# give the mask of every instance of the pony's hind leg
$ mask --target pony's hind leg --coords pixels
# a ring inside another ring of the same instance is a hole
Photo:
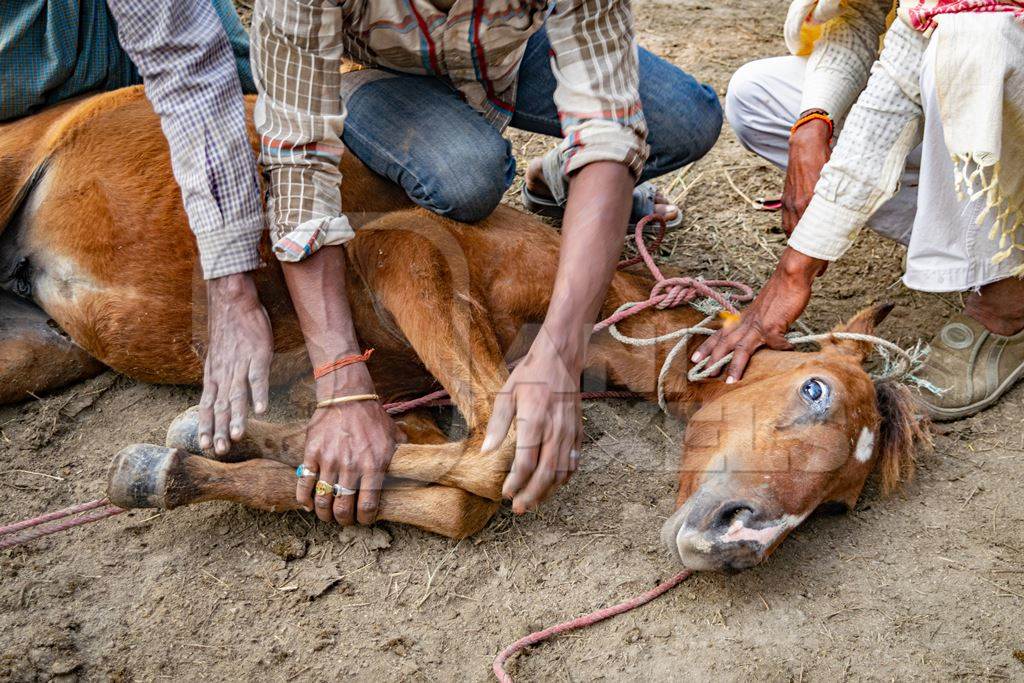
[[[109,472],[108,496],[113,504],[126,508],[154,508],[169,509],[214,500],[231,501],[262,510],[280,512],[302,508],[295,498],[295,474],[292,466],[270,459],[254,459],[236,463],[219,462],[180,450],[146,444],[138,444],[124,449],[115,456]],[[411,525],[452,538],[463,538],[481,529],[498,508],[499,504],[457,488],[439,485],[407,485],[384,489],[377,519]]]
[[[32,303],[0,290],[0,404],[17,402],[38,394],[59,389],[72,383],[93,377],[102,372],[104,366],[75,344],[60,331],[46,313]]]

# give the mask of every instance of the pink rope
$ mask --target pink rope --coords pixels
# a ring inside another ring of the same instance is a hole
[[[390,415],[398,415],[422,407],[450,406],[452,404],[446,390],[439,390],[418,398],[402,402],[385,403],[384,408]],[[581,399],[638,398],[643,398],[642,394],[635,392],[610,390],[595,392],[581,392]]]
[[[418,398],[405,401],[388,403],[383,406],[387,413],[394,415],[405,413],[414,409],[427,406],[450,405],[449,394],[444,390],[438,390]]]
[[[37,517],[0,527],[0,536],[11,534],[37,525],[72,515],[91,510],[102,506],[107,503],[106,499],[98,499],[91,501],[48,513]]]
[[[543,641],[553,636],[586,627],[641,606],[659,597],[688,579],[693,574],[693,570],[684,570],[656,587],[631,599],[613,606],[601,609],[593,612],[530,634],[516,641],[501,651],[493,661],[492,669],[497,679],[503,683],[512,683],[513,679],[504,669],[505,662],[511,657],[525,648]]]
[[[637,256],[620,262],[618,268],[622,269],[640,263],[644,264],[655,280],[648,299],[626,309],[618,311],[595,325],[592,331],[597,332],[651,307],[662,309],[672,308],[691,303],[702,296],[711,299],[733,314],[739,313],[733,304],[751,301],[754,296],[753,290],[741,282],[730,280],[705,280],[689,277],[665,277],[649,252],[660,246],[665,234],[665,220],[659,215],[651,214],[637,223],[634,234]],[[658,233],[649,246],[643,240],[643,230],[652,220],[659,223]],[[735,289],[739,294],[724,294],[721,289]]]
[[[110,504],[106,497],[80,504],[0,527],[0,536],[11,536],[0,540],[0,550],[14,547],[56,533],[125,512],[125,510]],[[33,529],[51,521],[64,520],[56,524],[38,529]],[[84,512],[88,513],[78,517],[73,516]],[[24,533],[17,533],[25,530],[31,530]]]

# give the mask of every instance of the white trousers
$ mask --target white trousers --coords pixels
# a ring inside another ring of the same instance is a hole
[[[999,246],[988,238],[992,217],[979,226],[975,223],[983,207],[980,202],[960,202],[956,196],[953,165],[945,144],[931,64],[934,60],[927,58],[921,77],[922,102],[925,113],[922,144],[910,154],[898,192],[871,217],[868,227],[907,246],[906,271],[902,281],[911,289],[929,292],[965,291],[1006,278],[1024,257],[1016,255],[995,267],[990,260]],[[806,58],[786,56],[755,61],[742,66],[732,77],[726,99],[726,115],[740,142],[748,149],[783,169],[787,166],[790,128],[800,113]]]

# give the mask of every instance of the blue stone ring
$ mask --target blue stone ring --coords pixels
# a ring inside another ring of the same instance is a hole
[[[318,477],[318,472],[314,471],[303,464],[300,464],[296,469],[296,475],[298,478],[311,477],[315,478]]]

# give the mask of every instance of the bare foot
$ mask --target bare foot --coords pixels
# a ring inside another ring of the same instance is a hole
[[[535,158],[529,163],[525,176],[525,183],[530,192],[536,195],[549,198],[552,196],[544,178],[540,158]],[[667,198],[660,191],[655,194],[655,213],[660,215],[667,221],[675,220],[679,214],[678,207],[669,203]]]
[[[979,292],[973,292],[966,298],[965,313],[982,324],[992,333],[1002,336],[1012,336],[1024,329],[1024,279],[1011,277],[981,287]]]

